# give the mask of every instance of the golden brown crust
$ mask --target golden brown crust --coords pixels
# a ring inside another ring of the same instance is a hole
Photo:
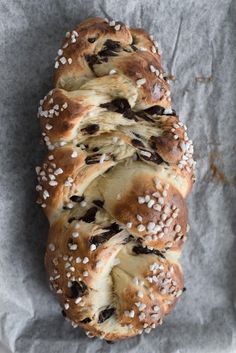
[[[83,22],[67,35],[56,59],[54,80],[55,88],[40,102],[39,115],[43,138],[49,151],[41,167],[36,168],[38,183],[36,188],[39,193],[38,202],[42,207],[50,223],[50,227],[45,262],[51,285],[57,295],[65,316],[71,321],[74,327],[81,326],[86,330],[89,337],[96,336],[112,341],[134,336],[143,331],[147,332],[161,324],[165,316],[171,312],[184,288],[182,269],[178,261],[187,233],[187,209],[185,199],[191,190],[194,176],[193,146],[187,135],[185,127],[171,108],[169,84],[165,79],[156,42],[142,29],[130,29],[120,22],[110,21],[99,18],[92,18]]]
[[[160,185],[157,189],[153,183],[153,179],[148,179],[146,175],[138,174],[140,175],[133,180],[131,178],[132,188],[129,192],[124,188],[123,192],[125,196],[119,200],[116,201],[113,209],[109,210],[113,217],[123,224],[132,223],[130,230],[130,232],[138,238],[143,240],[143,245],[162,250],[170,249],[179,251],[183,244],[183,240],[186,233],[187,225],[187,210],[185,202],[178,190],[171,186],[167,187],[170,184],[165,184],[160,181]],[[140,204],[137,200],[148,197],[148,201]],[[159,206],[157,208],[149,207],[153,200],[153,205]],[[154,234],[150,236],[150,229],[153,229]],[[143,229],[140,230],[140,225],[144,225]]]
[[[92,103],[85,102],[86,97],[81,96],[79,97],[71,97],[66,95],[66,91],[57,88],[52,91],[52,94],[48,95],[42,106],[43,112],[47,112],[47,117],[41,120],[41,125],[43,133],[47,135],[51,144],[61,140],[65,141],[65,140],[73,138],[73,132],[79,122],[93,107]]]

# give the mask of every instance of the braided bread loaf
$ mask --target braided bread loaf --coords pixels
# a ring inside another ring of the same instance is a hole
[[[45,262],[51,285],[58,297],[64,314],[74,327],[81,326],[86,330],[89,337],[97,336],[112,341],[137,335],[143,331],[148,332],[161,323],[164,316],[170,313],[183,289],[183,276],[181,266],[178,260],[187,233],[187,212],[185,200],[192,187],[194,176],[193,146],[187,135],[185,126],[179,120],[171,106],[169,83],[162,70],[157,43],[142,29],[129,28],[122,23],[93,17],[85,21],[66,36],[55,63],[55,87],[41,102],[38,115],[40,119],[44,140],[49,150],[49,154],[41,167],[36,167],[39,184],[36,188],[39,193],[38,203],[42,206],[49,221],[50,227]]]

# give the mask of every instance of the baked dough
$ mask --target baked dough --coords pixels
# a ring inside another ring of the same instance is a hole
[[[75,327],[82,326],[90,338],[96,336],[111,341],[127,338],[150,330],[161,324],[164,317],[171,312],[184,288],[182,269],[178,259],[186,239],[187,227],[187,211],[185,199],[191,190],[194,178],[193,142],[187,138],[186,128],[171,107],[170,87],[162,67],[157,43],[142,29],[129,28],[121,22],[110,21],[99,18],[92,18],[83,22],[66,36],[55,62],[54,88],[40,103],[38,115],[41,125],[43,138],[49,151],[41,167],[36,167],[38,182],[36,189],[39,193],[38,203],[42,206],[50,224],[45,263],[51,285],[63,309],[63,314]]]

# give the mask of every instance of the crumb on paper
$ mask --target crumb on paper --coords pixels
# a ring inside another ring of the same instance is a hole
[[[218,153],[220,152],[213,152],[209,155],[210,173],[210,179],[215,182],[219,183],[228,184],[229,182],[227,178],[224,173],[219,166],[219,162],[223,161],[222,160],[221,155]]]
[[[210,153],[209,158],[209,170],[206,176],[206,180],[211,181],[216,183],[225,184],[235,184],[236,182],[236,176],[232,178],[228,178],[225,174],[221,166],[219,165],[223,165],[223,160],[222,156],[219,152],[215,151],[214,151]]]
[[[215,152],[211,152],[209,156],[209,171],[206,176],[206,178],[208,181],[212,181],[216,183],[224,184],[224,185],[228,184],[232,184],[235,185],[236,183],[236,176],[230,177],[231,176],[226,176],[224,172],[220,166],[218,165],[221,164],[223,165],[223,160],[222,156],[219,152],[213,151]]]
[[[211,163],[210,167],[211,175],[212,179],[213,179],[218,182],[224,183],[228,181],[227,180],[224,174],[220,169],[215,163]]]
[[[176,81],[177,79],[175,75],[170,74],[166,76],[167,79],[171,81]]]
[[[212,81],[213,81],[213,76],[205,76],[207,77],[203,76],[200,76],[195,78],[196,82],[204,83],[208,83]]]

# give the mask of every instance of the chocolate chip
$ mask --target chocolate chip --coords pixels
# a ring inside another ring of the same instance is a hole
[[[90,165],[91,164],[99,163],[101,154],[95,154],[87,157],[86,158],[85,160],[86,164]]]
[[[125,112],[131,108],[129,103],[127,99],[122,98],[118,98],[112,101],[112,102],[115,106],[116,107],[118,112],[120,113],[124,113]]]
[[[133,248],[133,252],[137,254],[154,254],[161,257],[165,259],[165,257],[162,252],[156,249],[151,250],[146,247],[142,247],[141,245],[137,245],[139,246],[134,246]]]
[[[114,344],[116,342],[112,341],[106,340],[104,341],[108,344]]]
[[[134,238],[131,234],[129,235],[124,239],[122,243],[124,244],[128,244],[127,243],[134,240]]]
[[[118,98],[116,99],[115,99],[110,102],[101,104],[100,107],[105,108],[110,111],[112,111],[116,112],[121,113],[121,114],[130,109],[130,106],[128,100],[123,98]]]
[[[94,152],[96,152],[100,150],[98,149],[100,148],[96,147],[91,150]]]
[[[144,145],[140,140],[136,139],[132,139],[131,142],[134,147],[146,147]]]
[[[141,138],[143,137],[139,134],[134,132],[132,132],[136,137]]]
[[[103,49],[105,50],[101,50],[98,54],[100,55],[98,56],[105,57],[112,56],[114,57],[119,55],[117,53],[113,51],[108,49]]]
[[[99,62],[98,56],[96,55],[86,55],[85,58],[89,65],[93,65]]]
[[[160,164],[164,162],[164,161],[161,157],[160,155],[155,152],[153,152],[147,151],[151,153],[151,154],[150,158],[149,156],[141,155],[142,159],[146,159],[145,160],[153,162],[159,165]]]
[[[74,195],[70,197],[70,200],[74,202],[81,202],[85,199],[84,198],[83,196]]]
[[[91,135],[95,133],[99,130],[99,125],[97,124],[91,124],[87,126],[84,128],[80,130],[83,132],[85,132]]]
[[[117,234],[120,230],[120,228],[118,224],[117,223],[113,223],[110,227],[104,228],[107,231],[99,235],[91,237],[89,241],[90,241],[91,244],[96,244],[94,245],[98,246],[109,240],[113,235]]]
[[[106,308],[105,310],[101,311],[99,315],[98,322],[100,324],[102,323],[111,317],[115,312],[116,311],[115,308]]]
[[[118,233],[120,230],[120,226],[115,222],[111,224],[112,225],[106,228],[104,228],[110,231],[108,232],[107,231],[107,235],[109,232],[109,234],[113,234],[111,235]]]
[[[116,50],[120,49],[120,42],[111,40],[112,39],[107,39],[105,43],[104,42],[104,46],[108,49],[112,50]]]
[[[101,62],[108,62],[108,57],[102,57],[101,60]]]
[[[109,56],[116,56],[119,54],[115,53],[121,49],[119,42],[110,40],[109,39],[104,43],[104,47],[99,53],[98,51],[97,55],[86,55],[85,58],[92,71],[93,69],[93,65],[97,64],[101,64],[103,62],[107,62]],[[96,38],[89,38],[88,41],[93,43],[94,41],[95,43]]]
[[[138,49],[134,44],[131,44],[130,47],[135,51],[139,50]]]
[[[144,110],[144,112],[148,113],[148,114],[152,115],[156,114],[157,115],[167,115],[176,116],[176,112],[173,108],[172,111],[172,112],[167,114],[163,112],[165,111],[165,108],[164,107],[156,105]]]
[[[138,111],[140,112],[136,112],[136,115],[140,117],[144,120],[150,122],[155,122],[154,120],[147,115],[148,114],[144,112],[146,111]]]
[[[70,287],[71,291],[71,298],[73,298],[75,299],[84,295],[85,295],[85,293],[87,289],[87,285],[82,281],[76,282],[78,281],[73,281],[72,284],[71,289]]]
[[[75,220],[77,219],[74,217],[72,217],[68,219],[68,223],[71,223]]]
[[[97,55],[86,55],[85,58],[91,70],[93,70],[93,65],[98,64],[102,63],[101,62],[99,59]]]
[[[155,136],[151,136],[149,140],[150,147],[155,150],[157,147],[157,137]]]
[[[93,203],[97,206],[102,208],[104,204],[104,201],[100,200],[93,200]]]
[[[158,105],[156,105],[144,110],[144,112],[148,113],[146,114],[155,115],[153,114],[159,115],[163,115],[164,113],[165,108],[162,107]]]
[[[92,319],[88,317],[86,318],[79,322],[86,324],[92,321]]]
[[[88,164],[94,164],[99,162],[99,160],[89,157],[85,158],[85,163]]]
[[[106,237],[103,235],[98,235],[96,236],[92,236],[90,239],[90,243],[96,245],[96,247],[97,247],[103,243],[110,239],[110,237]]]
[[[97,207],[93,207],[89,209],[88,209],[84,216],[78,219],[81,220],[87,223],[91,223],[94,222],[96,215],[97,209],[98,211]]]
[[[100,105],[100,107],[105,108],[110,111],[116,112],[122,114],[123,114],[124,117],[128,119],[133,119],[137,121],[137,116],[136,118],[135,112],[132,111],[129,103],[127,99],[121,98],[117,98],[110,102],[106,103]]]
[[[153,163],[159,164],[163,163],[163,162],[169,165],[169,163],[167,163],[167,162],[163,160],[161,156],[155,152],[153,153],[152,154],[152,155],[150,159],[150,161],[155,162]]]
[[[64,316],[62,317],[66,317],[66,313],[63,309],[61,312],[61,314]]]
[[[88,42],[93,43],[98,39],[94,37],[92,38],[88,38]]]
[[[138,121],[138,120],[135,113],[130,109],[128,110],[126,110],[123,114],[124,117],[128,119]]]

